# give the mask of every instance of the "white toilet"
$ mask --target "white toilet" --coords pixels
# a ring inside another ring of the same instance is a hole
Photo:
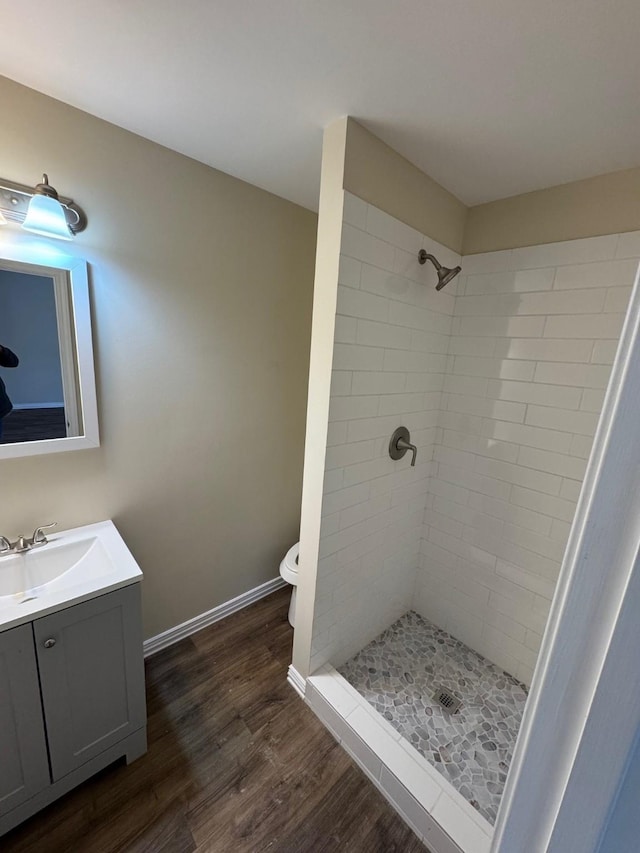
[[[296,598],[298,579],[298,573],[299,543],[295,543],[287,552],[280,565],[279,571],[282,578],[293,587],[288,616],[288,620],[292,627],[295,627]]]

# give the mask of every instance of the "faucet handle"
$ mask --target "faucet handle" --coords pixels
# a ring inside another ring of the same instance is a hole
[[[417,451],[417,447],[413,444],[406,440],[402,437],[399,437],[396,443],[396,446],[399,451],[408,451],[408,450],[412,452],[412,460],[410,464],[413,468],[416,463]]]
[[[0,554],[11,552],[12,548],[11,542],[4,536],[0,535]]]
[[[417,454],[417,447],[410,442],[410,434],[408,429],[404,426],[399,426],[392,435],[389,446],[389,456],[394,460],[398,460],[402,458],[409,449],[412,453],[411,467],[415,466]]]
[[[36,528],[33,534],[32,539],[32,545],[43,545],[47,543],[47,538],[45,534],[44,535],[44,530],[52,528],[57,526],[57,522],[52,522],[52,523],[40,526]]]

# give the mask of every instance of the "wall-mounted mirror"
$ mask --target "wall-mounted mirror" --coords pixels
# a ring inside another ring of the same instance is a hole
[[[25,241],[18,245],[0,245],[0,459],[94,447],[99,444],[87,272],[86,261],[64,255],[53,249]]]

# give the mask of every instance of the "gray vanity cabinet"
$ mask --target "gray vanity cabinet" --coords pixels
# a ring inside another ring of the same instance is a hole
[[[55,782],[145,725],[145,705],[142,648],[143,642],[140,615],[140,584],[135,584],[36,620],[33,624],[48,738],[52,777]]]
[[[0,815],[8,812],[28,800],[49,785],[49,770],[36,662],[31,625],[25,625],[0,634]]]
[[[130,763],[146,751],[146,715],[140,594],[141,585],[137,582],[0,633],[0,835],[122,756]]]

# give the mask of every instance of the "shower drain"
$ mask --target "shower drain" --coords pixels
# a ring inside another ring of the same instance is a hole
[[[439,687],[433,696],[433,699],[450,714],[455,714],[460,710],[462,702],[459,698],[445,688]]]

